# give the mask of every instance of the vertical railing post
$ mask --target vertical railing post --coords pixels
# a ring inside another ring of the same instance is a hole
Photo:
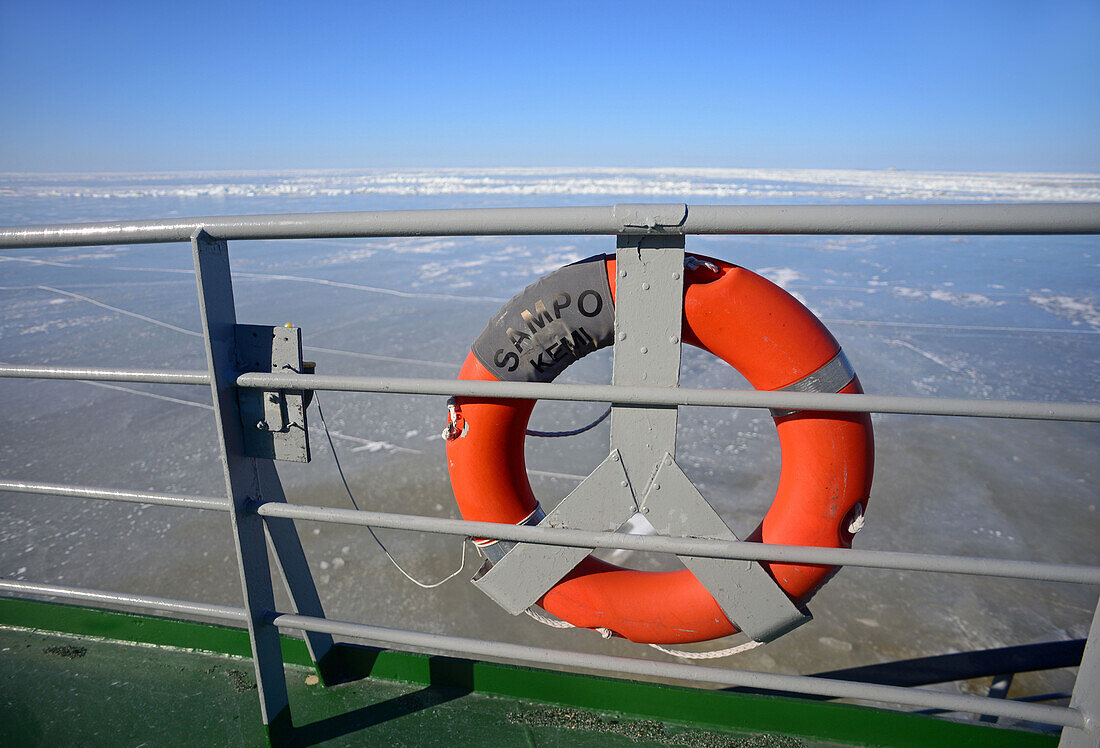
[[[1100,600],[1098,600],[1085,648],[1083,652],[1070,702],[1070,707],[1079,709],[1084,716],[1085,724],[1082,728],[1063,727],[1059,748],[1098,748],[1100,744]]]
[[[298,614],[318,618],[325,618],[323,607],[308,565],[302,544],[292,519],[273,517],[265,517],[264,521],[274,558],[291,603]],[[319,632],[305,631],[303,635],[309,653],[325,685],[334,685],[347,676],[331,635]],[[255,459],[261,492],[260,496],[265,503],[285,503],[286,499],[274,462],[270,460]]]
[[[231,518],[256,673],[262,719],[272,744],[283,744],[289,741],[292,726],[278,629],[270,622],[275,606],[264,526],[262,517],[248,511],[248,502],[259,496],[261,491],[259,475],[254,460],[245,456],[239,407],[236,393],[235,312],[227,243],[212,237],[201,229],[191,236],[204,338],[210,375],[215,417],[228,496],[232,504]]]

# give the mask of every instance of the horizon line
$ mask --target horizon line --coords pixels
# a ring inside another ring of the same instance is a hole
[[[0,171],[0,177],[152,176],[167,175],[252,175],[307,174],[353,174],[369,172],[513,172],[545,173],[556,172],[627,173],[695,172],[700,173],[772,172],[821,173],[872,173],[920,175],[927,174],[969,176],[1019,176],[1100,179],[1100,172],[1047,170],[1041,171],[1024,171],[915,169],[892,167],[870,168],[837,167],[721,166],[585,166],[571,165],[549,166],[512,165],[508,166],[407,166],[395,167],[375,166],[353,167],[315,167],[220,169],[167,169],[102,171],[98,170],[80,171]]]

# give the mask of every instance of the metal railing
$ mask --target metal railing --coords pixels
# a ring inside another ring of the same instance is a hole
[[[211,386],[227,484],[226,498],[2,480],[0,490],[212,510],[229,514],[235,531],[245,608],[0,579],[0,590],[17,595],[43,595],[85,603],[199,616],[248,627],[252,639],[263,720],[276,731],[290,722],[277,630],[302,630],[316,662],[323,664],[335,635],[462,655],[601,670],[610,674],[693,680],[702,683],[847,698],[1004,717],[1063,726],[1062,746],[1096,746],[1100,735],[1100,607],[1095,613],[1070,705],[1065,707],[815,677],[786,675],[590,654],[386,628],[325,618],[292,522],[299,519],[581,548],[613,548],[715,558],[858,566],[1100,585],[1100,567],[928,554],[776,545],[685,537],[645,536],[481,522],[287,504],[271,462],[242,455],[236,389],[272,390],[315,390],[529,399],[586,400],[650,406],[682,405],[844,411],[1100,422],[1100,404],[977,400],[812,393],[354,377],[237,372],[226,351],[224,330],[235,322],[225,240],[450,235],[552,234],[661,235],[736,233],[791,234],[1100,234],[1100,205],[1096,204],[954,206],[752,206],[620,205],[612,207],[419,211],[223,217],[0,229],[0,249],[35,247],[192,241],[194,250],[209,371],[0,366],[0,377],[138,382]],[[265,526],[299,615],[275,611],[264,534]],[[261,501],[245,471],[267,481]]]

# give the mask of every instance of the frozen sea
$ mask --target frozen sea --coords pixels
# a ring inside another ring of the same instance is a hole
[[[1100,237],[790,237],[689,237],[688,250],[747,266],[784,286],[824,320],[845,348],[868,392],[896,395],[1100,402]],[[384,171],[70,175],[0,175],[0,225],[249,213],[670,202],[709,204],[1100,201],[1100,176],[772,170],[493,169]],[[301,326],[308,355],[324,374],[454,377],[476,334],[504,301],[541,275],[566,263],[615,248],[612,237],[493,237],[241,242],[230,243],[239,321]],[[875,484],[858,547],[1090,564],[1100,563],[1100,425],[877,415]],[[3,251],[0,255],[0,360],[6,364],[204,369],[191,250],[176,244]],[[1074,586],[847,568],[813,599],[814,622],[729,664],[778,672],[810,673],[901,658],[1086,636],[1097,590]],[[0,473],[4,478],[214,495],[223,491],[208,393],[201,388],[8,379],[0,381]],[[0,493],[0,576],[240,605],[236,564],[224,515],[159,507]],[[504,613],[466,581],[478,565],[472,553],[463,575],[435,590],[422,590],[405,581],[362,529],[303,522],[298,525],[329,616],[413,629],[642,657],[667,658],[647,647],[579,631],[558,631]],[[320,393],[336,448],[361,508],[456,517],[440,435],[446,408],[441,398]],[[742,537],[755,527],[773,497],[780,466],[775,428],[765,411],[682,408],[678,433],[679,461],[726,521]],[[571,490],[607,454],[607,424],[575,439],[527,439],[532,485],[547,508]],[[315,411],[311,414],[312,464],[279,466],[291,502],[349,507]],[[429,581],[443,577],[459,565],[459,540],[386,531],[379,533],[410,572]],[[691,387],[740,387],[744,381],[721,362],[685,349],[681,384]],[[586,422],[603,410],[599,404],[541,403],[531,427],[562,430]],[[608,382],[611,359],[606,350],[568,369],[562,381]],[[1017,677],[1012,696],[1067,688],[1070,672]],[[624,562],[645,568],[656,561],[636,556]],[[981,691],[989,680],[957,686]]]

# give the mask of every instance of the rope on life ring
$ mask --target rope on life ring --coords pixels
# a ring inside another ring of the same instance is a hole
[[[859,381],[835,339],[813,314],[783,289],[749,270],[714,259],[690,256],[685,261],[682,340],[717,356],[741,373],[756,390],[862,393]],[[861,525],[873,475],[873,434],[868,414],[814,411],[773,411],[783,463],[777,492],[761,523],[745,540],[767,543],[847,548]],[[562,268],[537,281],[506,304],[477,338],[459,373],[459,380],[550,382],[573,361],[614,342],[615,257],[599,255]],[[734,634],[739,630],[691,571],[649,572],[627,569],[588,556],[537,601],[545,611],[575,627],[609,631],[638,643],[671,644],[704,641]],[[455,397],[445,436],[452,487],[463,519],[511,524],[537,524],[545,517],[527,479],[523,444],[534,400]],[[768,562],[761,564],[791,601],[803,605],[837,569],[829,566]],[[474,542],[487,559],[497,562],[514,543],[481,539]]]

